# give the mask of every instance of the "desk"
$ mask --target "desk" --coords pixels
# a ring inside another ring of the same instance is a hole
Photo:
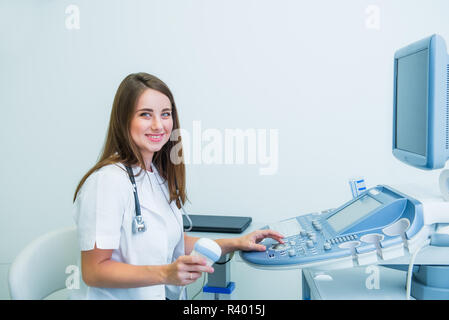
[[[303,299],[324,299],[339,300],[343,299],[356,300],[369,300],[373,299],[380,300],[386,299],[391,300],[401,300],[406,299],[406,272],[381,266],[371,265],[338,270],[320,271],[312,269],[304,269],[302,279]],[[429,246],[422,249],[418,254],[415,261],[415,265],[449,265],[449,247],[441,247]],[[404,256],[390,260],[382,261],[382,265],[403,265],[408,266],[411,256],[406,251]],[[378,277],[378,285],[372,286],[373,277]],[[326,279],[326,275],[333,279]]]
[[[406,272],[381,266],[364,266],[355,268],[327,271],[318,271],[307,269],[303,269],[303,299],[308,300],[406,300],[406,291],[405,287],[406,281]]]

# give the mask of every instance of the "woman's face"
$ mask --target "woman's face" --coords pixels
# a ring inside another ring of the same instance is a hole
[[[153,89],[146,89],[141,95],[138,100],[134,115],[131,121],[130,131],[132,139],[139,149],[148,169],[153,156],[155,152],[159,151],[169,139],[173,128],[172,108],[169,98],[165,95],[158,91]]]

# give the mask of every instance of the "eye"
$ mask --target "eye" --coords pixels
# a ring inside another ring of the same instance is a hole
[[[166,117],[170,117],[171,116],[171,112],[165,112],[161,114],[163,115],[161,116]]]
[[[151,114],[148,112],[144,112],[139,115],[142,117],[151,117]]]

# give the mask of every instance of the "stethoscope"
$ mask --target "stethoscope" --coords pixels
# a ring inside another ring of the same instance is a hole
[[[141,233],[145,232],[147,228],[142,216],[141,211],[140,204],[138,196],[136,183],[135,181],[133,172],[131,167],[125,166],[131,182],[133,189],[134,198],[135,202],[135,217],[132,224],[132,231],[134,234]],[[192,222],[189,216],[185,211],[183,206],[181,205],[182,214],[186,216],[186,217],[189,222],[189,227],[185,231],[189,232],[192,228]],[[158,183],[165,198],[170,207],[171,211],[175,216],[176,219],[176,215],[167,197],[167,196],[162,188],[161,183]],[[183,226],[181,223],[181,230],[183,230]],[[156,179],[159,181],[156,173]]]

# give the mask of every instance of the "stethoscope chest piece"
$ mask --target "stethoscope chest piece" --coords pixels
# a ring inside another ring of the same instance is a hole
[[[133,221],[132,226],[132,232],[135,234],[140,232],[144,232],[146,231],[146,227],[145,223],[141,214],[140,205],[139,198],[138,200],[137,188],[134,177],[131,167],[125,166],[132,184],[135,203],[135,207],[136,215]]]
[[[144,221],[141,215],[134,217],[134,219],[132,225],[132,231],[134,234],[140,232],[145,232],[146,230],[146,226]]]

